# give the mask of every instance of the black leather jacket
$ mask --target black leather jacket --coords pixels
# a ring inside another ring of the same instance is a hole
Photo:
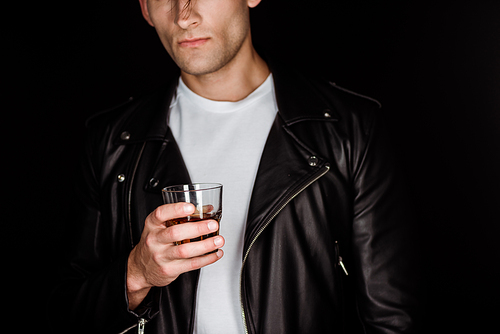
[[[331,83],[311,80],[287,69],[272,67],[279,111],[266,144],[253,191],[246,228],[241,276],[241,310],[247,333],[414,333],[413,315],[417,305],[415,288],[418,271],[414,257],[413,216],[408,212],[406,196],[392,156],[388,150],[377,102],[343,89]],[[145,322],[145,333],[192,333],[199,270],[183,274],[168,287],[154,288],[135,311],[129,311],[125,286],[127,257],[132,248],[138,243],[146,216],[162,203],[161,188],[190,181],[183,159],[167,124],[169,104],[178,79],[174,77],[167,88],[143,98],[132,99],[123,105],[89,119],[79,190],[81,226],[77,247],[64,281],[53,294],[49,311],[59,314],[50,321],[64,332],[107,333],[135,333],[139,322]]]

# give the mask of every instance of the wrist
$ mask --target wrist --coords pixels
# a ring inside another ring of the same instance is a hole
[[[147,282],[140,268],[134,260],[135,258],[135,247],[130,254],[128,260],[127,265],[126,284],[127,294],[129,305],[129,310],[134,310],[142,301],[148,294],[151,287]]]
[[[150,290],[151,286],[147,281],[143,273],[141,266],[137,264],[136,257],[136,247],[131,252],[128,258],[127,267],[126,281],[127,287],[127,292],[137,292],[145,290]]]

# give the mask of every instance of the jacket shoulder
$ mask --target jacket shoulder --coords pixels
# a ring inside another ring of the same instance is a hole
[[[170,95],[166,93],[163,86],[146,94],[136,97],[131,97],[126,101],[111,108],[99,112],[88,118],[85,124],[89,135],[102,138],[107,135],[111,136],[110,140],[117,140],[121,142],[119,137],[121,133],[125,131],[133,134],[134,140],[127,140],[128,143],[139,141],[146,138],[149,129],[158,125],[156,119],[159,115],[163,114],[167,100]]]
[[[380,105],[376,100],[341,87],[334,83],[328,80],[319,73],[312,73],[303,69],[290,68],[286,69],[281,66],[276,66],[273,70],[273,76],[275,83],[275,91],[278,107],[283,118],[288,125],[307,120],[315,120],[344,121],[358,117],[365,118],[371,118],[370,114],[374,114],[374,110],[380,109]]]
[[[322,77],[310,76],[304,76],[303,80],[307,81],[310,86],[323,98],[325,103],[330,105],[340,112],[344,111],[355,112],[362,112],[368,110],[375,110],[381,108],[381,104],[375,99],[354,91],[350,90],[339,85],[334,82]]]
[[[110,108],[102,110],[92,115],[86,120],[85,125],[88,128],[99,127],[104,125],[121,123],[121,121],[131,114],[135,108],[133,106],[140,104],[140,101],[144,98],[138,98],[130,97],[129,99]]]
[[[321,98],[323,102],[331,112],[331,116],[343,124],[355,126],[355,123],[359,127],[366,133],[373,123],[373,121],[381,116],[381,104],[376,100],[367,96],[342,87],[331,81],[323,79],[310,79],[310,84]]]
[[[100,112],[89,118],[86,123],[87,131],[93,135],[99,137],[108,134],[115,144],[136,143],[142,142],[146,140],[163,138],[165,136],[168,108],[177,88],[178,77],[172,76],[166,83],[136,98],[129,98],[129,100],[112,108]],[[128,132],[127,138],[121,138],[121,134]]]
[[[135,98],[129,98],[128,100],[111,108],[103,110],[89,117],[85,123],[85,129],[84,146],[86,151],[95,158],[100,157],[112,147],[120,137],[120,129],[127,123],[140,101]]]
[[[357,105],[370,109],[381,109],[381,103],[375,99],[365,95],[349,90],[338,85],[334,82],[329,81],[328,84],[331,91],[332,89],[337,96],[337,98],[351,100]]]
[[[380,103],[374,99],[342,87],[331,81],[331,78],[319,71],[315,71],[306,65],[297,64],[293,64],[286,60],[279,59],[274,56],[269,56],[267,60],[273,76],[275,84],[275,89],[278,105],[284,112],[289,114],[289,119],[294,120],[303,117],[308,113],[313,117],[317,112],[321,116],[326,109],[330,109],[332,118],[333,118],[335,113],[352,112],[368,110],[380,109]]]
[[[330,88],[334,97],[334,103],[337,110],[343,118],[348,119],[359,126],[362,131],[366,134],[368,134],[373,125],[374,122],[382,116],[381,109],[381,104],[376,100],[372,98],[339,86],[333,82],[329,82]]]

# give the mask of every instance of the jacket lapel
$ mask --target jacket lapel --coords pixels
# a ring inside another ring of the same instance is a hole
[[[167,136],[163,142],[149,143],[147,148],[149,148],[151,152],[151,158],[145,161],[156,161],[151,167],[149,165],[148,176],[143,182],[144,189],[148,192],[156,193],[160,193],[163,188],[167,186],[190,183],[191,182],[190,177],[179,148],[171,132],[170,127],[167,130]]]
[[[281,71],[279,67],[271,66],[275,83],[276,97],[279,111],[269,135],[262,155],[253,190],[249,208],[245,236],[244,252],[246,252],[260,232],[294,193],[303,185],[328,162],[314,152],[313,148],[308,147],[294,134],[292,125],[303,122],[329,121],[337,121],[338,118],[333,108],[325,103],[320,93],[314,90],[307,80],[296,74],[290,77],[289,72]]]
[[[166,186],[191,182],[189,175],[178,146],[168,125],[169,108],[177,86],[178,76],[174,75],[166,85],[152,94],[141,99],[141,103],[136,106],[128,119],[117,133],[114,143],[121,145],[140,144],[146,142],[141,159],[142,163],[138,166],[137,177],[137,185],[147,192],[158,194]]]
[[[278,115],[269,134],[262,156],[254,185],[249,208],[245,236],[245,243],[244,250],[248,249],[253,240],[258,234],[262,226],[264,226],[268,220],[272,219],[273,213],[277,211],[284,200],[294,189],[303,180],[307,179],[314,171],[308,164],[308,159],[313,156],[311,152],[297,145],[292,138],[287,135],[283,135],[283,122]]]

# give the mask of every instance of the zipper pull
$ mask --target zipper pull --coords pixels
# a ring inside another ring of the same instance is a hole
[[[145,326],[146,320],[144,318],[140,318],[138,324],[138,334],[144,334],[145,332]]]
[[[335,248],[338,259],[338,265],[340,265],[341,266],[343,270],[346,275],[347,277],[348,275],[348,273],[343,263],[342,258],[340,255],[340,253],[338,241],[335,241]]]
[[[339,263],[341,266],[346,275],[347,277],[348,275],[348,273],[342,261],[342,257],[340,255],[339,257]]]

